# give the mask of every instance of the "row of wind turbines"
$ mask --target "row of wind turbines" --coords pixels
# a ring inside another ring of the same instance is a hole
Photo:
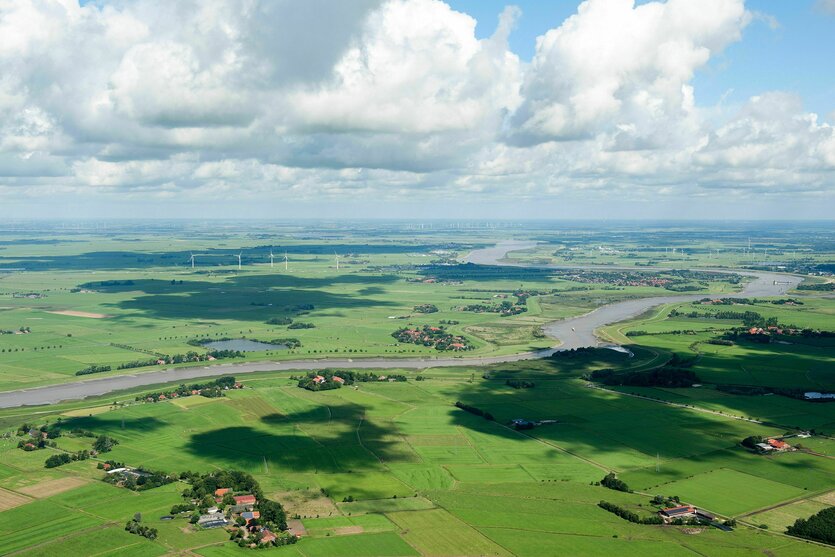
[[[285,251],[283,259],[285,271],[289,271],[289,262],[288,253]],[[190,260],[191,268],[195,270],[196,258],[197,256],[192,252],[190,254]],[[237,266],[239,271],[242,270],[242,252],[239,252],[236,256],[238,261]],[[275,256],[271,249],[269,254],[270,268],[274,268]],[[334,253],[336,270],[338,271],[340,268],[339,256],[336,252]]]

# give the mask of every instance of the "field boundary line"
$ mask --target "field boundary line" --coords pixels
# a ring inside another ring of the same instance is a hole
[[[635,398],[656,403],[709,414],[736,420],[743,421],[760,425],[768,425],[761,421],[751,418],[747,418],[735,416],[717,411],[691,405],[664,400],[656,399],[642,395],[609,389],[589,382],[585,385],[588,388]],[[784,429],[780,424],[776,424],[775,429]]]

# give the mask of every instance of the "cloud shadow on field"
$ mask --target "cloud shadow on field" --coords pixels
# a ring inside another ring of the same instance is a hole
[[[377,297],[385,294],[385,289],[379,285],[391,284],[399,279],[393,275],[369,276],[345,275],[321,278],[308,278],[283,275],[258,275],[254,276],[234,276],[222,282],[191,280],[173,283],[165,280],[140,280],[127,284],[108,285],[98,281],[87,286],[103,293],[138,293],[132,297],[103,305],[139,313],[145,317],[165,319],[235,319],[245,321],[263,321],[281,315],[293,316],[299,306],[312,304],[314,311],[341,310],[346,311],[393,306],[398,304]],[[369,285],[355,292],[342,293],[332,291],[342,285],[354,285]],[[117,316],[112,319],[128,319],[134,316]]]
[[[318,407],[306,412],[283,414],[276,412],[261,417],[257,425],[224,427],[192,435],[185,443],[186,451],[216,466],[235,467],[250,471],[258,471],[267,460],[271,465],[294,471],[321,473],[360,473],[364,469],[379,468],[383,462],[411,461],[415,456],[406,452],[397,443],[391,431],[365,419],[365,408],[354,403]]]

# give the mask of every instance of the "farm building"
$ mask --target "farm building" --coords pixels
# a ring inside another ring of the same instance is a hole
[[[249,523],[251,520],[260,518],[260,512],[258,511],[248,511],[241,513],[241,517]]]
[[[704,510],[696,508],[695,512],[696,516],[701,519],[710,521],[714,521],[716,519],[715,515]]]
[[[782,451],[787,450],[791,448],[787,443],[779,439],[768,439],[767,441],[768,445],[772,447],[775,450]]]
[[[262,537],[259,543],[264,544],[270,543],[276,540],[276,536],[270,530],[266,528],[262,530]]]
[[[804,398],[808,400],[816,400],[835,399],[835,393],[808,392],[804,392]]]
[[[256,503],[256,499],[254,495],[248,494],[249,495],[234,496],[235,505],[253,505]]]
[[[695,507],[688,505],[682,505],[680,506],[663,509],[658,514],[666,521],[672,520],[678,518],[689,518],[697,516]]]
[[[767,452],[775,450],[775,448],[769,444],[765,443],[759,443],[755,445],[760,452]]]
[[[201,515],[197,523],[200,526],[204,528],[213,528],[222,527],[226,526],[228,522],[222,513],[216,512],[217,513],[212,513]]]
[[[215,490],[214,495],[217,497],[222,497],[226,494],[230,492],[230,488],[219,488]]]

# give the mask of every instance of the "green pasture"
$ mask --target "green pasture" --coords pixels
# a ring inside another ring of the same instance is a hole
[[[834,502],[828,494],[835,483],[835,444],[819,434],[799,441],[805,450],[762,457],[738,446],[747,435],[776,436],[802,429],[835,432],[835,405],[809,403],[780,396],[738,396],[714,389],[721,383],[835,390],[835,357],[828,343],[710,345],[707,341],[739,323],[730,320],[671,318],[668,307],[604,330],[610,336],[629,340],[634,357],[608,350],[493,366],[387,371],[406,375],[407,383],[360,383],[353,387],[313,393],[297,387],[293,372],[262,372],[239,376],[245,387],[216,400],[199,397],[156,403],[135,402],[148,388],[44,407],[0,410],[0,485],[19,505],[0,511],[0,554],[229,557],[244,555],[223,530],[198,530],[184,518],[160,520],[181,498],[182,482],[136,494],[104,483],[95,461],[106,458],[169,473],[237,469],[252,473],[264,489],[300,518],[308,532],[296,545],[268,550],[270,554],[298,557],[343,557],[479,555],[742,555],[805,556],[829,554],[823,547],[778,535],[793,518],[807,516]],[[659,289],[573,282],[511,269],[474,272],[460,280],[425,282],[419,268],[447,250],[461,254],[497,239],[487,231],[454,238],[439,232],[420,236],[389,231],[373,239],[355,230],[335,232],[328,239],[250,236],[218,230],[214,236],[83,235],[55,244],[0,245],[0,263],[29,270],[0,275],[0,329],[31,327],[31,334],[0,335],[0,390],[77,380],[73,372],[89,365],[109,365],[191,350],[192,338],[300,338],[299,350],[247,354],[247,360],[268,359],[438,355],[432,348],[396,344],[390,333],[401,326],[460,321],[449,329],[470,339],[477,349],[465,356],[507,354],[550,344],[536,333],[547,321],[586,312],[607,302],[659,294]],[[737,255],[697,239],[691,255],[663,254],[663,243],[621,238],[609,246],[590,232],[586,238],[541,230],[542,245],[511,257],[522,261],[709,266],[739,263]],[[675,496],[724,516],[748,515],[733,532],[633,524],[596,506],[603,499],[646,517],[655,511],[652,495]],[[55,423],[59,418],[68,425],[115,437],[120,443],[107,455],[53,469],[42,466],[48,455],[89,448],[91,438],[58,437],[58,447],[24,453],[14,432],[20,423]],[[599,369],[646,370],[663,363],[673,353],[697,359],[693,369],[705,384],[695,388],[625,387],[609,390],[592,389],[582,376]],[[763,301],[750,309],[801,327],[834,329],[835,301],[803,295],[803,306],[779,306]],[[550,292],[530,299],[527,313],[508,318],[458,311],[460,305],[492,303],[520,287]],[[154,542],[124,532],[124,523],[137,512],[160,533]],[[635,492],[625,493],[595,485],[612,470]],[[296,330],[265,323],[272,317],[289,317],[316,327]],[[289,270],[264,258],[271,245],[290,258]],[[555,421],[519,432],[510,422],[517,418]],[[710,280],[704,291],[720,296],[739,287]],[[438,313],[417,315],[412,309],[419,304],[436,304]],[[493,416],[493,421],[455,406],[456,400]],[[59,494],[37,488],[75,481]],[[507,379],[532,381],[533,388],[513,389]],[[60,315],[55,310],[101,314],[102,318]],[[244,249],[244,269],[238,273],[233,254]],[[300,316],[293,306],[312,303],[316,308]],[[460,272],[456,266],[437,266],[437,275]],[[190,252],[199,253],[194,271],[187,262]],[[15,293],[43,293],[43,298],[13,297]],[[630,329],[653,334],[623,338]],[[69,291],[89,282],[91,293]],[[103,281],[130,281],[134,284],[97,285]],[[334,265],[334,250],[341,255],[339,272]]]

